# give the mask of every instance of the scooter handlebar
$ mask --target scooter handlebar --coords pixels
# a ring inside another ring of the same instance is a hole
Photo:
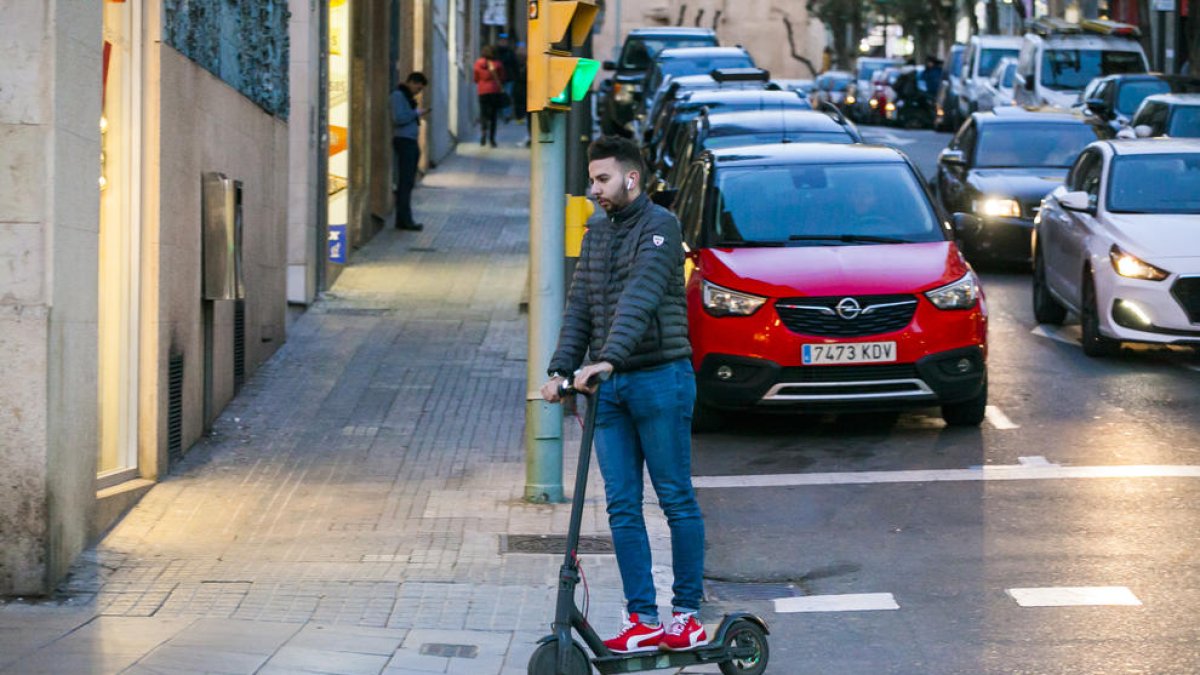
[[[560,395],[568,395],[578,393],[583,393],[574,387],[574,374],[563,379],[559,386]],[[598,380],[601,382],[606,381],[609,377],[610,373],[604,372],[600,372],[592,375],[586,383],[590,386]]]

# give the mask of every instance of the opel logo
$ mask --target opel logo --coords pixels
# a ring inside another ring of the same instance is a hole
[[[857,317],[861,312],[861,308],[858,302],[853,297],[847,297],[840,300],[836,305],[835,309],[839,317],[846,320],[851,320]]]

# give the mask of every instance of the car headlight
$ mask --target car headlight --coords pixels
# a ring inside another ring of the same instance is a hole
[[[926,292],[926,296],[935,307],[942,310],[956,310],[969,309],[975,306],[981,293],[973,273],[969,272],[958,280],[949,284]]]
[[[1109,251],[1111,264],[1118,275],[1129,278],[1156,281],[1161,281],[1167,278],[1171,273],[1154,266],[1134,256],[1123,251],[1114,244]]]
[[[974,211],[979,215],[987,217],[1006,217],[1019,218],[1021,215],[1021,209],[1020,205],[1016,200],[1007,198],[987,198],[980,201],[976,202]]]
[[[766,298],[759,296],[738,292],[704,281],[702,286],[703,290],[703,303],[706,310],[714,316],[748,316],[757,311],[765,302]]]
[[[856,103],[856,97],[853,95],[847,95],[845,98],[845,103],[848,105],[852,105]]]

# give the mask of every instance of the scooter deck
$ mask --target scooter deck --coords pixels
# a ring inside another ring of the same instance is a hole
[[[625,673],[711,663],[719,663],[735,659],[750,659],[756,655],[753,646],[726,645],[727,630],[739,621],[747,621],[760,626],[767,633],[766,623],[756,616],[747,612],[735,612],[724,617],[714,632],[708,644],[686,651],[663,651],[627,654],[608,654],[594,657],[592,661],[598,671],[605,675],[612,673]]]

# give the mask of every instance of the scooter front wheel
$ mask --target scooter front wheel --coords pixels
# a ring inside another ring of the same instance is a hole
[[[591,675],[592,671],[586,654],[578,644],[573,642],[568,648],[567,670],[561,674],[557,670],[558,648],[558,640],[550,640],[539,645],[530,657],[527,671],[528,675]]]
[[[756,623],[745,620],[737,620],[726,632],[724,643],[725,650],[739,654],[731,659],[718,664],[723,675],[761,675],[766,669],[769,657],[769,648],[765,631]]]

